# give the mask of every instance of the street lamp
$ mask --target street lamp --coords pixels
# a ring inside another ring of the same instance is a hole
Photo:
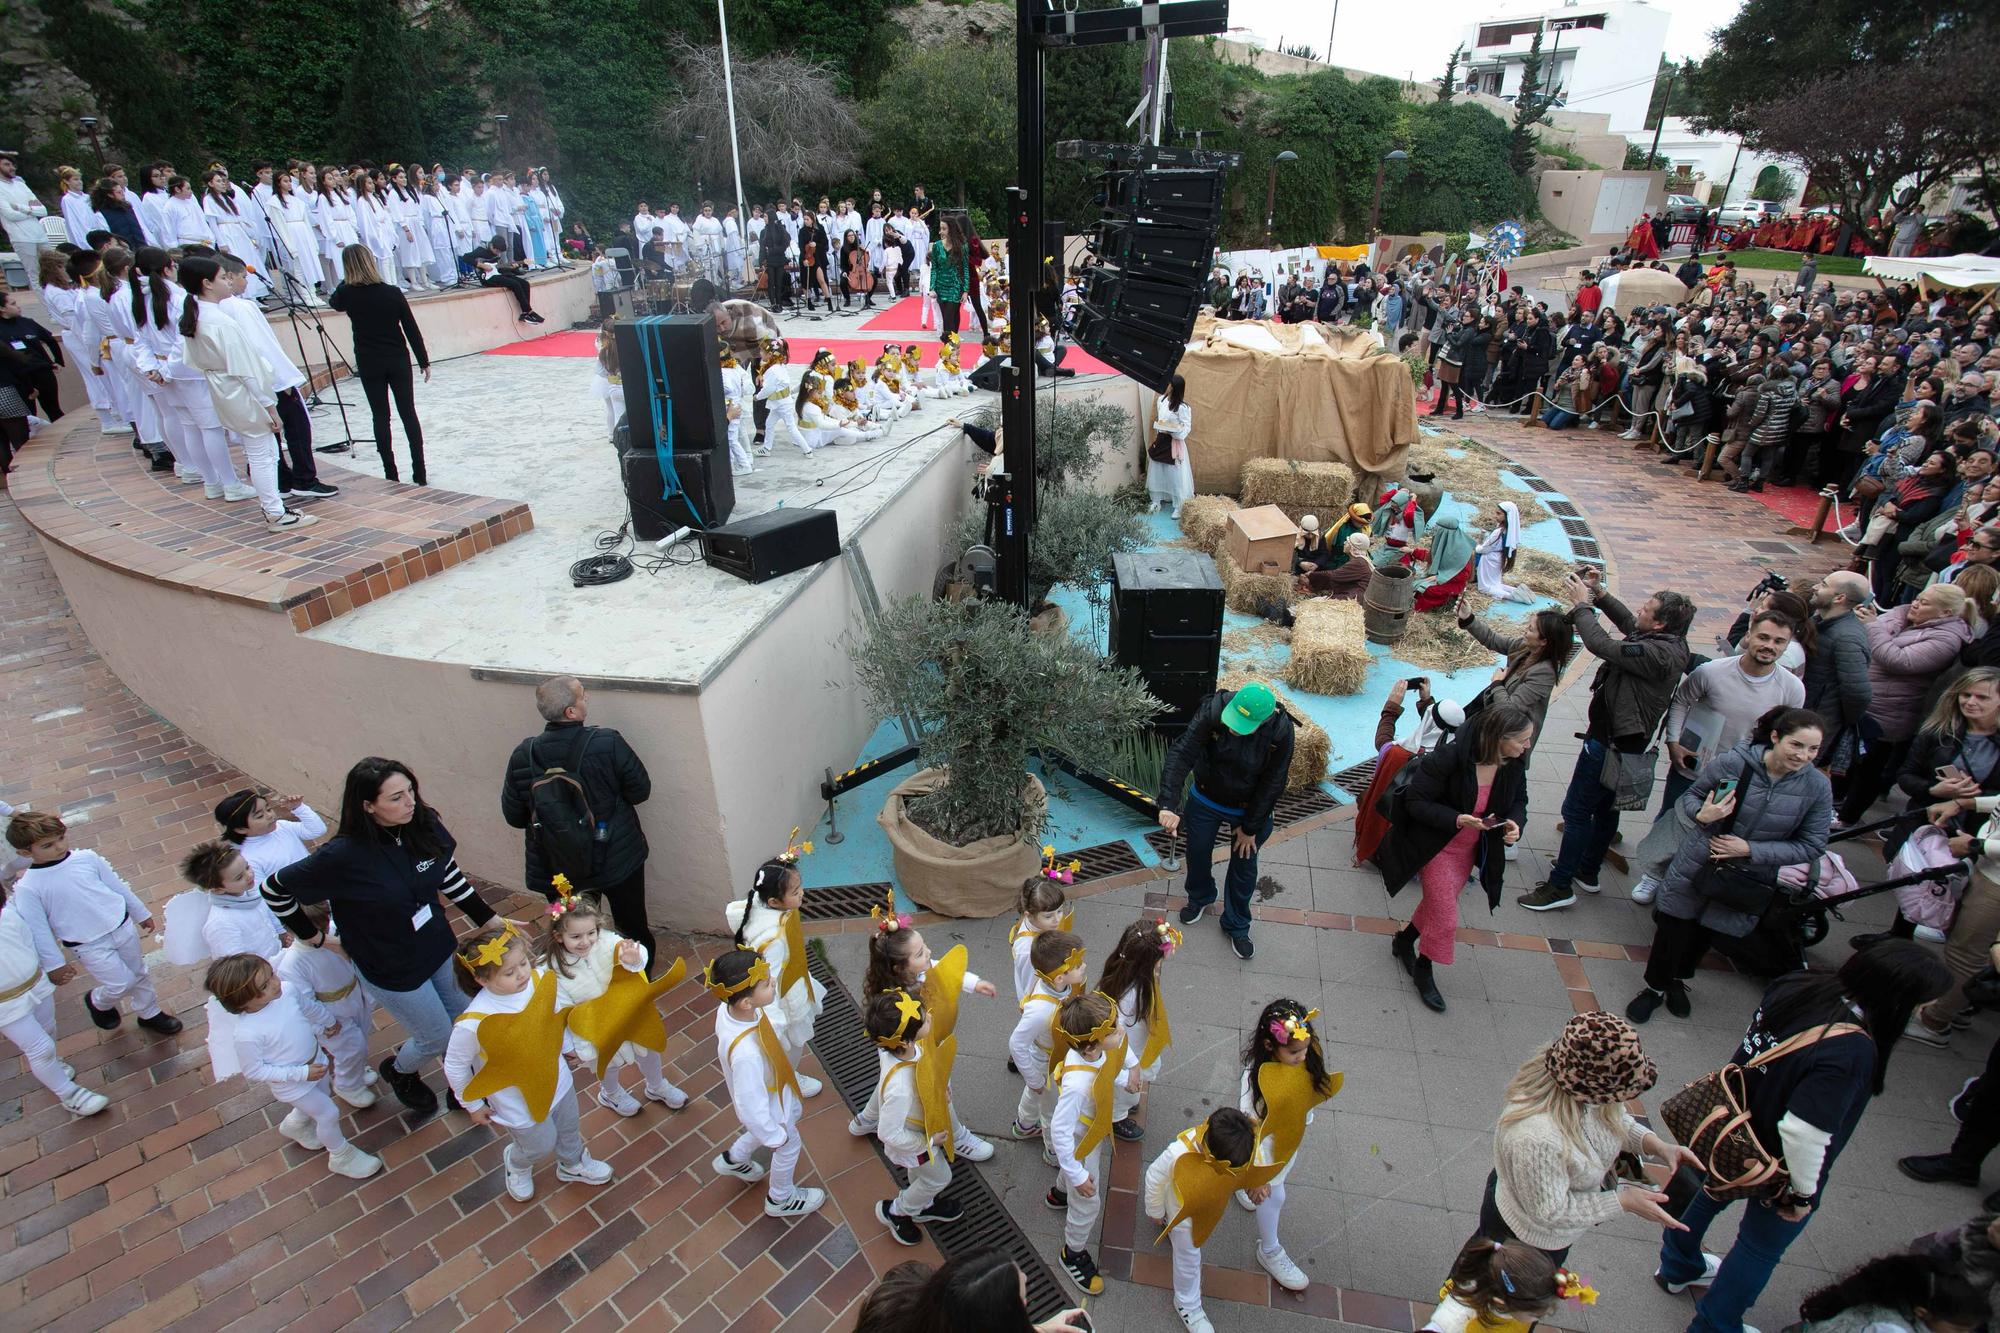
[[[100,174],[107,163],[99,138],[97,128],[99,121],[97,117],[86,115],[79,117],[79,124],[89,138],[98,161]]]
[[[490,116],[496,127],[500,149],[500,156],[503,167],[509,156],[508,145],[507,125],[510,118],[508,114],[502,113],[495,113]]]
[[[1400,162],[1408,159],[1408,153],[1399,149],[1392,149],[1383,155],[1378,163],[1368,228],[1369,244],[1373,244],[1377,236],[1381,201],[1387,164],[1391,162]]]
[[[1267,179],[1266,220],[1266,250],[1274,248],[1274,224],[1275,190],[1279,163],[1294,162],[1298,160],[1296,153],[1289,150],[1282,150],[1276,155],[1270,166]]]

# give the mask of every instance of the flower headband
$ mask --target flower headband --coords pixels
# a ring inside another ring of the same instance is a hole
[[[920,1001],[901,988],[896,988],[883,993],[895,997],[897,1002],[898,1024],[893,1033],[887,1036],[879,1036],[872,1038],[879,1046],[892,1049],[906,1045],[906,1036],[923,1022],[923,1009]]]
[[[1575,1300],[1581,1305],[1590,1306],[1596,1303],[1598,1292],[1573,1270],[1559,1269],[1555,1275],[1557,1294],[1564,1299]]]
[[[795,841],[800,830],[798,826],[793,826],[788,837],[788,847],[776,859],[788,865],[795,865],[802,856],[812,854],[815,845],[809,840],[802,843]]]
[[[1183,932],[1176,926],[1163,919],[1155,924],[1154,928],[1163,958],[1171,955],[1184,941]]]
[[[520,938],[511,923],[502,926],[502,933],[484,941],[469,952],[460,951],[456,956],[467,967],[475,972],[480,969],[500,966],[510,948]]]
[[[716,972],[716,966],[720,959],[713,960],[704,967],[703,984],[717,999],[728,1002],[738,995],[753,989],[758,982],[769,978],[770,972],[767,961],[760,954],[742,980],[733,986],[721,982]]]
[[[576,907],[577,900],[570,882],[565,874],[559,873],[552,877],[551,883],[557,894],[557,899],[549,904],[546,910],[552,922],[558,922]]]
[[[1056,854],[1055,847],[1051,844],[1042,846],[1043,864],[1041,870],[1042,876],[1065,884],[1072,884],[1075,873],[1081,869],[1081,861],[1073,859],[1059,866],[1055,859]]]
[[[1118,1012],[1116,1004],[1101,991],[1091,992],[1104,998],[1109,1006],[1109,1012],[1104,1019],[1088,1031],[1080,1033],[1064,1032],[1073,1045],[1084,1045],[1101,1042],[1107,1038],[1115,1028],[1118,1021]],[[1072,956],[1080,966],[1081,960],[1081,951],[1077,950]]]
[[[900,929],[908,928],[912,923],[911,915],[896,911],[893,886],[885,886],[884,901],[870,909],[870,916],[875,932],[886,935]]]
[[[1303,1016],[1287,1013],[1271,1020],[1267,1026],[1272,1037],[1281,1045],[1288,1045],[1298,1041],[1310,1041],[1315,1037],[1310,1022],[1320,1013],[1316,1007],[1305,1012]]]

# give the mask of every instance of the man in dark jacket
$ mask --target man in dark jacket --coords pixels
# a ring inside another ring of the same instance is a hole
[[[619,934],[643,946],[650,972],[655,944],[648,921],[645,894],[645,865],[649,848],[634,807],[650,796],[650,777],[644,765],[618,731],[586,725],[588,698],[575,677],[556,677],[536,687],[536,707],[547,724],[542,732],[521,741],[510,757],[501,793],[502,815],[510,826],[526,830],[526,884],[554,902],[553,875],[562,870],[576,892],[596,892],[604,898]],[[588,867],[554,865],[534,828],[533,787],[553,767],[573,775],[580,783],[597,831]]]
[[[1809,595],[1817,641],[1805,668],[1806,707],[1820,714],[1827,724],[1819,759],[1820,767],[1832,767],[1838,758],[1852,758],[1858,731],[1872,701],[1869,673],[1870,654],[1865,623],[1855,612],[1873,602],[1872,590],[1865,576],[1849,571],[1839,571],[1825,576]]]
[[[1197,921],[1217,896],[1211,857],[1221,823],[1234,825],[1221,925],[1239,959],[1252,958],[1250,898],[1257,879],[1257,852],[1271,834],[1274,807],[1283,790],[1294,750],[1295,726],[1267,684],[1253,681],[1237,691],[1218,691],[1205,700],[1186,730],[1168,753],[1163,769],[1159,822],[1171,835],[1182,828],[1182,790],[1191,772],[1194,780],[1186,801],[1187,904],[1179,914],[1184,925]]]
[[[1595,584],[1573,575],[1565,582],[1573,623],[1582,646],[1601,661],[1593,681],[1584,740],[1562,805],[1563,839],[1547,880],[1516,901],[1531,911],[1550,911],[1575,904],[1574,885],[1596,894],[1603,860],[1619,824],[1615,789],[1604,782],[1607,753],[1638,757],[1646,750],[1690,661],[1686,635],[1696,608],[1683,593],[1658,591],[1634,613]],[[1598,620],[1600,610],[1624,636],[1615,640]]]

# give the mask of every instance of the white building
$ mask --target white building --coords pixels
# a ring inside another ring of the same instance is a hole
[[[1738,157],[1740,142],[1736,135],[1720,132],[1705,134],[1697,133],[1686,118],[1670,115],[1660,127],[1657,154],[1668,163],[1670,181],[1681,174],[1690,177],[1692,183],[1688,193],[1712,208],[1745,201],[1765,166],[1777,165],[1786,171],[1796,187],[1784,202],[1788,207],[1796,205],[1804,192],[1804,171],[1796,164],[1744,148]],[[1624,137],[1643,152],[1651,147],[1654,135],[1650,130],[1628,130]]]
[[[1612,0],[1604,4],[1570,2],[1559,7],[1496,15],[1465,27],[1461,40],[1461,75],[1470,89],[1511,100],[1519,92],[1523,65],[1537,31],[1542,37],[1542,86],[1566,110],[1607,115],[1612,133],[1642,129],[1665,44],[1669,14],[1641,0]]]

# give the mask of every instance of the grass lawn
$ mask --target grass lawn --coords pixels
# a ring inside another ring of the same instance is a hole
[[[1740,269],[1756,269],[1796,272],[1804,255],[1800,252],[1755,248],[1728,253]],[[1822,277],[1837,276],[1864,276],[1862,258],[1821,255],[1818,259],[1818,271]]]

